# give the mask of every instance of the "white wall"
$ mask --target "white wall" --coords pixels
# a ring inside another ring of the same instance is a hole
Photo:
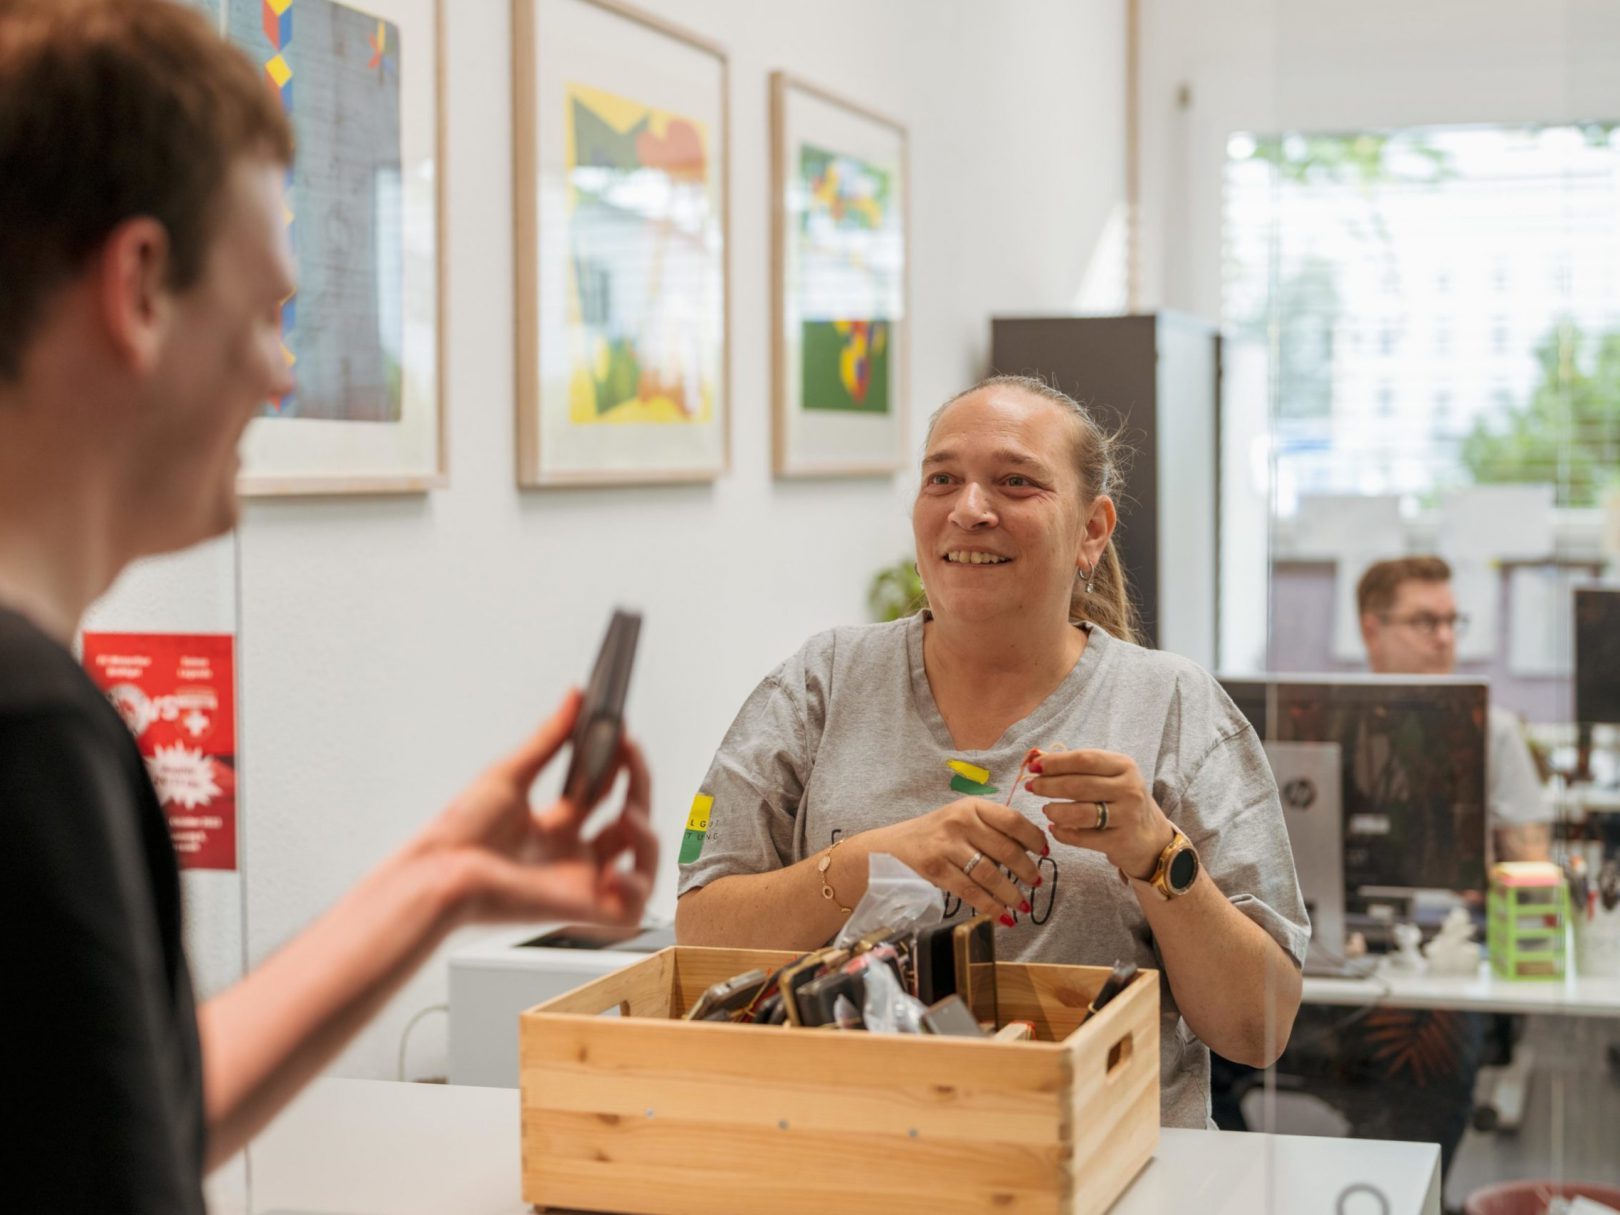
[[[636,604],[647,614],[629,714],[653,761],[657,822],[667,846],[654,909],[672,913],[676,846],[691,795],[735,709],[758,678],[815,630],[865,618],[864,591],[872,571],[908,553],[911,477],[776,484],[769,468],[768,72],[783,67],[907,123],[912,171],[913,440],[930,408],[984,371],[992,312],[1063,309],[1080,296],[1107,304],[1105,232],[1123,194],[1123,5],[1117,0],[1019,0],[997,5],[835,1],[814,8],[749,0],[646,0],[647,9],[727,44],[731,55],[733,472],[712,487],[522,493],[513,489],[513,331],[509,5],[503,0],[448,0],[448,352],[451,489],[413,499],[250,502],[240,526],[241,775],[249,956],[260,960],[324,908],[547,710],[565,683],[582,680],[612,603]],[[446,998],[443,960],[434,961],[338,1063],[341,1074],[392,1077],[400,1032],[412,1012]],[[100,611],[101,628],[123,627],[126,601],[145,627],[163,627],[165,593],[182,616],[188,586],[217,576],[225,558],[208,549],[171,562],[172,582],[140,577],[119,586]],[[411,1045],[411,1073],[442,1071],[443,1023],[426,1022]]]

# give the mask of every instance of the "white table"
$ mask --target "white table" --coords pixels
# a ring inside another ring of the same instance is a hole
[[[519,1094],[516,1090],[323,1078],[315,1082],[249,1150],[255,1215],[527,1215],[520,1184]],[[1439,1150],[1434,1145],[1164,1129],[1157,1154],[1113,1209],[1112,1215],[1433,1215],[1440,1215]],[[1339,1195],[1363,1182],[1375,1185],[1388,1204],[1367,1193]],[[216,1204],[213,1215],[237,1215]]]
[[[1477,975],[1470,977],[1401,976],[1380,969],[1372,978],[1360,979],[1305,977],[1303,987],[1304,1003],[1359,1006],[1376,1004],[1391,1007],[1466,1010],[1472,1011],[1602,1017],[1620,1017],[1620,978],[1585,978],[1572,975],[1558,981],[1510,981],[1497,978],[1483,962]]]

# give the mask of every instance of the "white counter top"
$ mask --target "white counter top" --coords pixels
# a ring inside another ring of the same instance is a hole
[[[519,1094],[517,1090],[323,1078],[316,1081],[250,1149],[253,1215],[525,1215],[520,1182]],[[1114,1208],[1112,1215],[1305,1215],[1312,1212],[1378,1215],[1440,1215],[1439,1150],[1434,1145],[1166,1129],[1157,1154]],[[1338,1198],[1356,1185],[1374,1185],[1386,1202],[1371,1194]],[[212,1215],[240,1215],[217,1202]]]

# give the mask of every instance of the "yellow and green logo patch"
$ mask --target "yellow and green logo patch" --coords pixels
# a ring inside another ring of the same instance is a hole
[[[694,798],[687,822],[678,859],[680,864],[690,864],[699,858],[706,839],[714,797],[700,792]]]
[[[975,796],[988,797],[998,792],[997,788],[989,783],[991,773],[986,769],[961,760],[953,759],[946,762],[945,766],[954,773],[949,787],[954,791],[967,796]]]

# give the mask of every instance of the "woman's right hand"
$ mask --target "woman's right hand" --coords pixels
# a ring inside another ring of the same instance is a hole
[[[1043,883],[1035,859],[1050,853],[1044,831],[1015,810],[982,798],[969,797],[954,801],[922,816],[864,833],[868,852],[889,852],[941,889],[962,899],[968,905],[1011,926],[1013,912],[1030,912],[1026,891]],[[1025,889],[1006,876],[1009,871]],[[976,853],[983,856],[969,869]]]

